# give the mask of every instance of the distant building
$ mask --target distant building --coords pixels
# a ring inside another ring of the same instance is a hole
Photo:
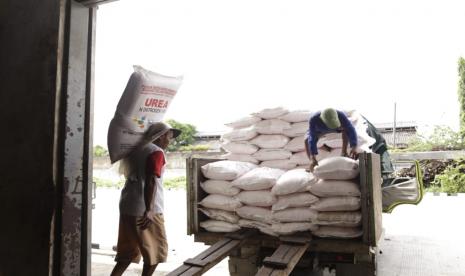
[[[416,122],[410,121],[404,121],[402,122],[396,122],[395,133],[395,138],[396,148],[404,148],[408,147],[408,143],[417,135],[417,130],[418,126]],[[389,146],[394,147],[394,123],[374,123],[375,127],[378,129],[385,139]]]
[[[205,145],[209,146],[209,151],[221,151],[221,140],[220,142],[221,136],[225,133],[221,131],[217,131],[215,132],[197,132],[194,136],[196,145]]]

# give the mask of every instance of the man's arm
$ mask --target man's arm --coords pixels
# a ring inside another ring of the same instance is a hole
[[[350,121],[347,117],[343,112],[338,111],[338,116],[340,121],[343,128],[342,138],[343,142],[341,155],[343,156],[347,156],[347,142],[349,142],[351,147],[351,150],[349,156],[352,158],[356,158],[356,147],[358,143],[357,138],[357,134],[355,129]]]

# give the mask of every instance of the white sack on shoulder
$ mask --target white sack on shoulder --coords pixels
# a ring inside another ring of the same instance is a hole
[[[319,197],[330,197],[345,196],[349,196],[360,197],[361,193],[360,190],[359,185],[352,181],[348,180],[329,180],[319,179],[318,182],[311,185],[308,190],[313,194]]]
[[[304,122],[308,122],[310,118],[311,114],[311,112],[307,110],[294,110],[296,111],[291,111],[288,113],[277,118],[292,123]]]
[[[270,224],[272,220],[272,214],[270,209],[268,208],[259,207],[251,206],[244,206],[237,209],[236,210],[237,215],[241,217],[241,218],[258,221]]]
[[[283,170],[265,167],[260,167],[252,170],[246,173],[238,178],[232,182],[232,185],[243,190],[261,190],[268,189],[272,188],[275,184],[277,180],[284,172]]]
[[[267,120],[263,120],[254,124],[254,127],[256,131],[260,134],[283,134],[286,129],[290,129],[291,128],[291,124],[287,122],[277,119],[269,119]]]
[[[316,177],[323,179],[327,179],[342,180],[352,179],[358,176],[359,172],[359,164],[358,160],[354,160],[350,158],[346,157],[339,156],[337,157],[332,157],[321,160],[318,164],[314,169],[314,173]]]
[[[352,228],[345,227],[327,226],[320,226],[318,229],[312,232],[315,236],[326,238],[354,238],[362,236],[363,232],[360,228],[356,227]]]
[[[293,153],[290,159],[291,162],[295,162],[298,165],[309,165],[310,163],[310,159],[309,159],[306,151],[300,151],[302,152]]]
[[[201,167],[201,171],[206,178],[218,180],[233,180],[237,178],[251,170],[257,167],[257,165],[251,163],[238,161],[223,160],[209,163]]]
[[[272,231],[278,234],[279,235],[289,235],[298,232],[309,231],[313,231],[318,229],[318,225],[312,224],[314,223],[302,222],[292,222],[290,223],[273,223],[271,227]]]
[[[181,84],[182,80],[181,76],[177,77],[165,76],[145,69],[136,65],[133,72],[130,77],[123,93],[118,103],[115,114],[111,122],[108,130],[107,141],[111,162],[113,163],[128,155],[142,140],[143,134],[152,123],[163,121],[164,117],[176,94]]]
[[[240,189],[233,187],[232,183],[230,181],[218,180],[207,180],[205,181],[200,183],[200,185],[205,192],[209,194],[218,194],[222,195],[231,196],[237,195],[240,191]]]
[[[300,137],[296,137],[289,141],[283,148],[292,152],[297,152],[304,151],[305,149],[305,136],[298,136]]]
[[[277,107],[275,108],[267,108],[255,113],[252,113],[253,116],[259,117],[265,119],[271,119],[276,118],[280,116],[282,116],[290,112],[286,109],[282,107]]]
[[[250,140],[249,143],[256,145],[261,148],[275,149],[279,149],[284,147],[290,140],[289,138],[283,135],[278,134],[274,134],[268,135],[263,134],[256,137]]]
[[[318,197],[315,196],[308,192],[303,192],[301,193],[295,193],[286,195],[278,196],[278,200],[274,205],[273,203],[272,209],[273,211],[277,211],[289,208],[298,207],[305,207],[309,206],[313,204],[319,200]]]
[[[242,118],[241,118],[226,124],[225,125],[232,128],[237,129],[248,127],[262,120],[261,119],[261,118],[254,116],[247,116]]]
[[[293,155],[290,151],[282,149],[260,149],[260,150],[253,154],[252,156],[258,160],[260,161],[277,160],[287,159],[291,157]]]
[[[250,154],[248,155],[255,153],[259,148],[249,142],[245,141],[238,141],[234,142],[227,142],[221,145],[222,148],[229,152],[237,154]]]
[[[271,229],[271,224],[269,224],[262,222],[254,220],[244,219],[239,219],[238,224],[240,227],[251,228],[255,228],[257,229],[261,228],[265,228],[270,227]]]
[[[297,137],[302,136],[306,134],[309,127],[309,126],[308,122],[302,122],[298,123],[295,123],[291,124],[290,128],[286,129],[284,129],[283,134],[290,137]]]
[[[288,171],[281,176],[277,181],[275,185],[272,189],[272,193],[275,195],[284,195],[289,194],[306,191],[311,184],[315,183],[317,179],[316,179],[312,173],[304,171],[306,169],[294,169]]]
[[[341,197],[332,197],[322,198],[317,202],[312,205],[310,208],[319,211],[354,211],[360,209],[361,205],[360,201],[360,197],[355,197],[343,196]]]
[[[237,216],[234,212],[226,211],[218,209],[204,208],[198,208],[200,211],[210,218],[214,220],[226,221],[227,222],[237,224],[239,220],[239,216]]]
[[[318,212],[307,207],[301,207],[297,208],[291,208],[283,210],[273,212],[272,215],[273,220],[279,222],[312,222],[316,220],[317,218]]]
[[[223,221],[213,220],[208,220],[206,221],[200,222],[200,226],[210,232],[232,232],[237,231],[241,228],[236,224],[234,224]]]
[[[221,156],[221,157],[231,161],[236,161],[247,162],[255,164],[259,164],[260,162],[255,158],[250,155],[244,154],[240,154],[228,153]]]
[[[222,137],[223,139],[231,141],[245,141],[249,140],[253,138],[258,134],[254,127],[253,126],[241,129],[235,129],[227,133],[225,133]]]
[[[213,195],[209,195],[202,200],[199,204],[207,208],[218,209],[224,210],[227,211],[235,211],[237,208],[242,207],[242,203],[236,198],[222,195],[212,194]]]
[[[260,191],[243,191],[241,192],[236,196],[240,202],[246,205],[252,206],[265,207],[269,207],[273,205],[276,201],[277,199],[274,195],[273,196],[269,190],[262,190]]]
[[[283,159],[281,160],[269,160],[261,162],[260,165],[262,167],[277,168],[275,169],[289,170],[295,168],[297,164],[293,162],[292,162],[288,159]]]

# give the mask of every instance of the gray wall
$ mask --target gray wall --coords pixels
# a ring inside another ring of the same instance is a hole
[[[58,61],[60,0],[1,0],[0,5],[0,78],[1,82],[0,95],[0,125],[2,129],[0,137],[0,218],[0,275],[49,275],[49,265],[51,224],[55,198],[54,167],[55,157],[54,153],[55,129],[55,111],[57,96],[57,65]]]

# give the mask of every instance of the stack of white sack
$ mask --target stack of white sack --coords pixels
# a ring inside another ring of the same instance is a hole
[[[201,187],[208,195],[198,203],[202,206],[198,209],[211,219],[200,222],[200,226],[211,232],[233,232],[241,229],[238,224],[239,218],[235,211],[244,205],[235,197],[239,194],[240,190],[232,185],[232,181],[254,169],[258,166],[257,165],[246,162],[224,160],[210,163],[208,163],[200,168],[206,180],[200,183]]]
[[[229,160],[249,162],[265,167],[287,170],[310,164],[305,152],[304,142],[306,133],[308,129],[308,122],[310,115],[310,111],[290,111],[281,107],[265,109],[254,113],[248,116],[226,124],[232,130],[222,136],[223,143],[222,146],[228,153],[224,157]]]
[[[309,208],[313,204],[318,201],[317,197],[308,192],[309,189],[317,180],[312,173],[306,172],[305,169],[294,169],[286,172],[278,179],[275,186],[271,189],[271,193],[278,198],[271,208],[272,212],[272,231],[278,235],[286,235],[304,231],[314,231],[319,228],[314,222],[316,221],[318,212]]]
[[[319,180],[309,187],[309,191],[313,194],[319,197],[318,201],[311,205],[310,209],[317,212],[315,223],[320,226],[317,230],[313,231],[313,234],[320,237],[353,238],[358,237],[362,235],[361,223],[360,200],[360,189],[356,179],[359,173],[359,165],[358,161],[345,157],[337,156],[339,157],[331,157],[321,160],[314,170],[314,174]]]
[[[345,111],[344,112],[354,127],[356,131],[357,135],[357,145],[356,149],[357,153],[366,152],[371,152],[370,147],[375,143],[375,139],[369,136],[367,132],[368,125],[365,119],[355,110]],[[316,155],[316,159],[319,161],[325,158],[337,156],[341,156],[342,140],[342,135],[339,133],[329,133],[319,138],[317,143],[318,151],[318,155]]]

